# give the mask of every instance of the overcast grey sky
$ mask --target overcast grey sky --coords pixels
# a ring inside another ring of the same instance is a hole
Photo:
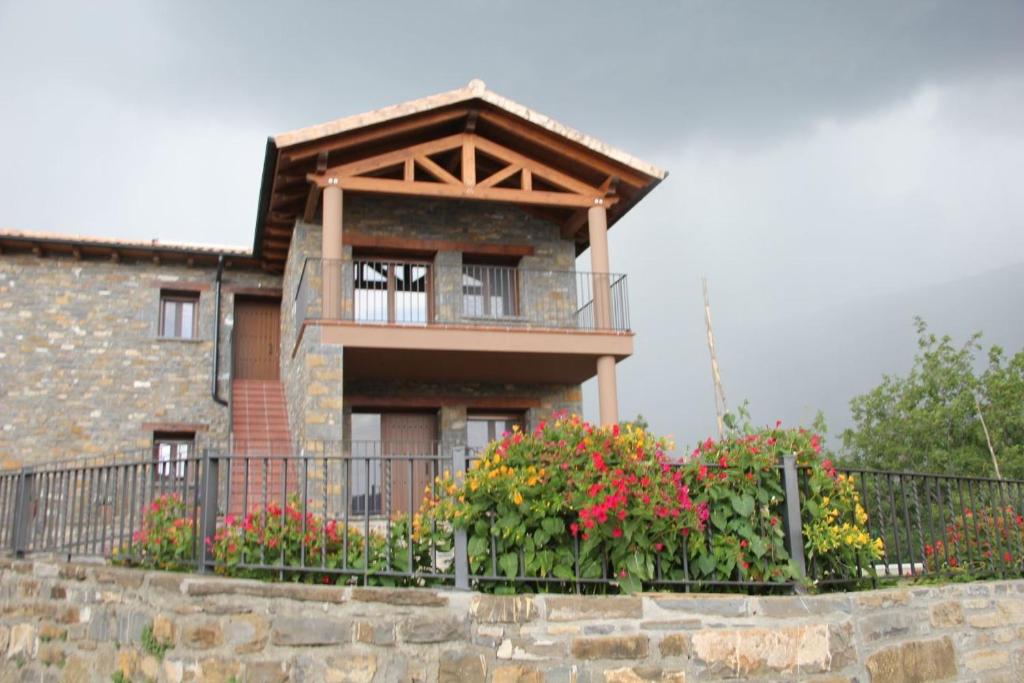
[[[656,428],[688,443],[714,430],[713,401],[703,329],[699,277],[709,276],[722,369],[730,404],[749,397],[756,420],[807,421],[821,407],[836,427],[846,424],[848,398],[875,385],[883,372],[906,371],[914,350],[910,316],[921,312],[941,331],[985,330],[987,339],[1018,349],[1024,342],[1024,3],[995,1],[808,3],[440,2],[66,2],[0,0],[0,126],[4,140],[0,174],[0,227],[251,246],[265,138],[271,134],[462,86],[478,76],[492,89],[670,170],[671,176],[611,231],[612,270],[628,273],[638,354],[619,366],[623,414],[644,413]]]

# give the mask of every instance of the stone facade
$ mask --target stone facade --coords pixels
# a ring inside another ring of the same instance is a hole
[[[651,594],[640,597],[554,596],[505,597],[419,589],[347,588],[260,582],[45,562],[9,561],[0,564],[0,680],[109,681],[117,670],[130,680],[179,681],[454,681],[459,683],[572,681],[577,683],[723,680],[899,683],[914,681],[1024,681],[1024,581],[1013,581],[912,588],[824,596],[760,597],[689,594]]]
[[[203,426],[197,433],[197,445],[227,443],[229,410],[210,399],[212,356],[215,269],[139,262],[121,263],[100,260],[4,255],[0,257],[0,464],[7,467],[84,455],[103,456],[149,452],[153,433],[142,425],[183,423]],[[158,339],[160,289],[198,289],[200,299],[199,332],[197,340]],[[220,395],[227,398],[233,301],[232,287],[279,289],[281,277],[259,272],[228,269],[223,273],[220,361]]]
[[[321,343],[317,326],[307,326],[300,340],[301,321],[320,317],[322,306],[321,226],[298,221],[294,229],[283,280],[282,341],[282,371],[293,438],[309,450],[317,450],[317,441],[345,439],[352,406],[346,406],[343,416],[336,411],[343,394],[400,398],[439,396],[472,398],[510,396],[530,398],[539,405],[528,410],[527,419],[533,424],[558,409],[581,412],[581,394],[579,385],[503,385],[472,383],[433,384],[418,382],[344,382],[344,348]],[[343,229],[368,237],[491,244],[530,244],[535,253],[520,260],[521,271],[554,271],[563,275],[539,275],[523,280],[521,305],[548,319],[549,324],[562,324],[575,310],[574,243],[561,239],[557,225],[535,218],[516,206],[478,202],[347,194],[343,207]],[[435,317],[440,322],[462,323],[460,303],[462,251],[439,251],[434,258]],[[443,445],[465,444],[466,404],[439,405],[440,440]],[[352,246],[343,248],[342,318],[352,319]],[[563,301],[561,306],[542,305],[542,302]]]
[[[82,455],[107,457],[149,452],[155,425],[196,425],[197,446],[224,447],[229,439],[229,410],[210,398],[215,269],[141,261],[120,263],[94,259],[49,258],[4,254],[0,260],[0,465],[9,467]],[[445,405],[438,405],[442,443],[464,444],[467,408],[475,398],[516,397],[534,405],[526,417],[535,423],[556,409],[581,410],[580,386],[455,383],[443,386],[410,382],[363,382],[344,385],[344,347],[322,343],[317,326],[307,326],[300,339],[303,318],[318,318],[321,308],[321,226],[297,223],[283,276],[254,271],[225,270],[221,312],[220,395],[227,398],[233,313],[232,287],[281,289],[281,376],[288,406],[291,436],[301,449],[316,451],[321,442],[342,440],[347,436],[345,394],[405,399],[445,395]],[[502,245],[530,245],[535,253],[521,258],[520,307],[541,324],[564,324],[575,312],[575,245],[560,238],[558,227],[511,205],[481,202],[357,195],[344,198],[344,229],[365,237]],[[158,339],[160,289],[196,289],[201,297],[197,340]],[[435,314],[441,322],[466,323],[461,311],[462,251],[441,251],[435,254]],[[343,250],[343,317],[352,318],[352,246]],[[451,399],[466,396],[465,405]]]

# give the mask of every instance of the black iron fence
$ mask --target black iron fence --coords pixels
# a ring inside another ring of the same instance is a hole
[[[237,455],[212,451],[166,463],[146,454],[111,462],[73,461],[0,473],[0,544],[14,554],[48,553],[68,557],[137,557],[148,541],[140,536],[145,516],[161,501],[174,500],[174,513],[191,531],[179,555],[182,564],[206,572],[228,563],[233,573],[254,576],[284,575],[402,585],[445,584],[462,589],[517,585],[522,589],[589,592],[618,581],[607,560],[581,567],[580,541],[574,538],[567,571],[528,572],[523,548],[511,569],[497,547],[500,519],[484,518],[491,530],[489,547],[467,548],[467,533],[417,516],[424,494],[445,496],[433,485],[448,472],[456,482],[475,456],[464,448],[418,443],[345,442],[314,445],[301,453]],[[959,574],[980,578],[1024,575],[1024,481],[851,469],[839,471],[854,480],[864,509],[866,532],[884,543],[884,555],[872,565],[854,567],[841,576],[821,566],[811,552],[805,561],[802,504],[808,494],[805,474],[789,455],[763,477],[774,477],[773,486],[782,492],[777,507],[796,576],[780,582],[752,581],[739,574],[711,579],[688,566],[689,554],[684,544],[681,566],[667,572],[657,560],[645,588],[669,590],[794,590],[805,577],[822,585]],[[276,545],[245,546],[245,534],[266,532],[272,528]],[[710,523],[701,542],[710,543],[715,532]]]

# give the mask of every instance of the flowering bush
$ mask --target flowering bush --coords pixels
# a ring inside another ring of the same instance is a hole
[[[176,494],[167,494],[154,499],[144,510],[142,527],[133,534],[131,547],[115,551],[113,559],[116,563],[137,565],[142,567],[169,570],[181,570],[189,566],[194,555],[194,524],[192,519],[185,516],[186,507],[180,495]]]
[[[924,545],[925,562],[927,571],[977,575],[991,575],[1012,568],[1018,570],[1024,566],[1024,516],[1018,513],[1012,505],[1001,507],[986,507],[973,510],[967,508],[946,525],[942,538]]]
[[[830,462],[820,460],[821,437],[801,430],[766,429],[701,443],[684,462],[671,462],[666,453],[671,444],[635,426],[597,428],[575,416],[560,414],[528,434],[516,430],[489,446],[461,481],[443,477],[421,513],[431,521],[467,529],[470,571],[481,578],[478,588],[506,592],[518,589],[514,578],[534,579],[535,589],[561,589],[574,582],[577,571],[582,580],[611,576],[622,591],[631,592],[690,579],[706,586],[743,582],[781,583],[797,578],[786,547],[781,515],[784,494],[777,465],[780,454],[795,453],[807,486],[804,496],[805,545],[821,576],[851,575],[851,570],[881,556],[881,541],[870,539],[864,530],[866,516],[851,480],[836,473]]]
[[[295,581],[312,581],[327,583],[355,581],[354,575],[360,571],[375,574],[367,579],[371,585],[396,585],[409,582],[388,576],[388,572],[403,573],[427,565],[429,546],[414,534],[410,552],[410,533],[408,516],[400,516],[392,521],[387,531],[371,530],[367,536],[357,529],[332,519],[325,521],[319,516],[308,512],[303,516],[298,498],[293,496],[283,507],[274,501],[242,517],[227,515],[213,538],[206,541],[212,552],[217,572],[226,575],[268,579],[282,577]],[[317,568],[347,571],[348,574],[317,572]]]
[[[861,503],[853,477],[838,473],[830,459],[822,457],[823,446],[821,436],[803,429],[783,429],[778,421],[774,428],[750,429],[717,443],[709,440],[693,451],[694,460],[706,467],[709,461],[719,466],[707,479],[718,479],[710,494],[713,508],[735,514],[712,514],[716,529],[726,532],[725,550],[719,550],[719,573],[723,570],[721,553],[731,551],[730,538],[741,546],[738,561],[742,574],[751,581],[772,581],[795,576],[784,548],[784,533],[782,526],[783,484],[777,465],[781,456],[793,453],[801,476],[801,510],[806,560],[816,580],[860,578],[862,571],[873,572],[873,562],[883,555],[882,539],[872,539],[866,530],[867,514]]]

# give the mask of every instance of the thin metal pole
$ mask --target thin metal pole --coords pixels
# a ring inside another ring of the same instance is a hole
[[[465,528],[456,527],[454,535],[455,571],[455,589],[460,590],[469,590],[469,573],[467,547],[467,533]],[[466,469],[466,448],[462,446],[456,446],[452,449],[453,473],[456,481],[464,480]]]
[[[806,577],[806,566],[802,528],[798,474],[795,455],[791,454],[782,455],[782,470],[785,500],[784,514],[785,534],[785,543],[791,559],[796,566],[798,578],[802,579]],[[796,592],[802,592],[802,585],[798,582],[795,586]]]

